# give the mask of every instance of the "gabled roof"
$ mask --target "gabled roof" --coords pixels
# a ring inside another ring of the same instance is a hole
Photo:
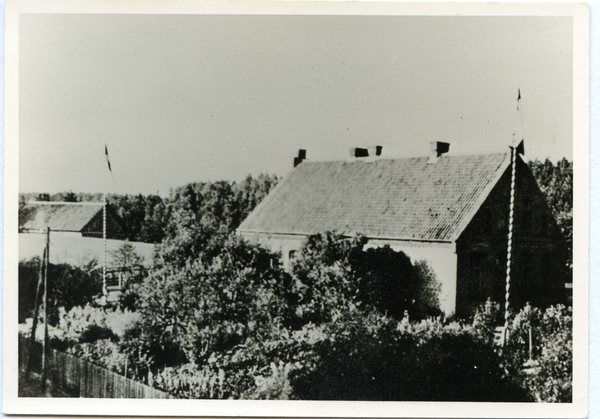
[[[97,203],[45,202],[30,201],[20,212],[20,230],[35,231],[45,231],[49,226],[52,231],[62,231],[81,232],[86,226],[103,208],[104,203]]]
[[[510,153],[481,155],[442,156],[433,164],[427,163],[428,158],[386,159],[371,161],[343,161],[315,162],[305,161],[296,167],[263,201],[237,229],[241,232],[296,234],[312,234],[324,231],[334,231],[343,235],[362,234],[371,238],[434,241],[454,241],[466,227],[510,163]]]

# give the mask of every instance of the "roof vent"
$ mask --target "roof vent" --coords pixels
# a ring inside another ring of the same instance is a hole
[[[306,159],[306,150],[304,149],[299,149],[298,155],[299,156],[294,158],[294,167],[298,166],[302,161]]]
[[[427,163],[436,163],[438,158],[443,154],[447,153],[449,151],[450,143],[442,142],[436,141],[438,142],[430,142],[431,151],[431,155]]]

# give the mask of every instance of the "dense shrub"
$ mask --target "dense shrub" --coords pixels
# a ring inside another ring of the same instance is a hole
[[[63,334],[63,339],[68,341],[81,342],[92,342],[95,340],[109,338],[116,341],[126,338],[129,331],[135,327],[140,318],[139,314],[128,311],[105,309],[88,305],[84,307],[75,307],[68,311],[63,308],[59,308],[59,320],[58,327]]]
[[[303,287],[305,295],[298,309],[305,321],[316,323],[329,322],[345,310],[375,310],[388,314],[397,319],[401,319],[407,311],[412,318],[418,319],[440,314],[438,296],[440,288],[433,273],[423,261],[413,265],[409,257],[401,252],[396,252],[388,246],[365,249],[367,241],[364,237],[345,238],[330,232],[310,236],[293,264],[293,275]]]
[[[272,323],[286,314],[285,287],[286,281],[281,270],[277,266],[277,257],[261,247],[249,244],[233,234],[228,239],[218,255],[208,261],[200,259],[189,263],[182,269],[165,268],[145,281],[138,308],[142,316],[141,332],[149,347],[172,349],[183,353],[187,362],[202,365],[213,352],[225,352],[244,342],[250,335],[260,340],[268,334]]]
[[[292,381],[295,396],[302,399],[335,400],[387,400],[410,401],[524,401],[528,398],[523,391],[505,379],[498,357],[489,341],[484,339],[469,326],[461,326],[456,323],[445,325],[439,320],[425,320],[412,324],[405,320],[400,323],[380,318],[375,324],[372,317],[359,319],[350,330],[344,325],[333,326],[327,333],[328,338],[314,345],[315,365],[308,373],[295,375]]]
[[[102,366],[112,371],[123,375],[125,374],[127,359],[127,355],[121,351],[121,346],[112,340],[108,339],[95,340],[95,341],[76,344],[69,348],[67,352],[79,358],[84,359],[100,366]]]
[[[509,328],[509,339],[504,349],[504,355],[506,367],[515,381],[529,392],[534,399],[539,402],[572,402],[573,349],[572,336],[572,310],[561,305],[549,308],[543,311],[528,305],[517,314],[512,321]],[[529,339],[530,335],[532,344],[531,354],[529,348]]]
[[[102,281],[101,274],[94,264],[82,267],[77,267],[66,264],[50,264],[48,276],[48,315],[50,324],[55,325],[59,322],[59,307],[63,307],[68,311],[77,306],[84,306],[93,302],[96,297],[101,294]],[[27,261],[20,261],[19,266],[19,322],[23,322],[27,318],[33,316],[36,292],[40,269],[40,260],[37,256]],[[40,290],[40,299],[43,292],[43,285]]]
[[[19,272],[18,283],[18,323],[24,323],[26,319],[33,316],[33,312],[40,267],[40,257],[35,257],[27,261],[23,261],[19,263],[18,272]]]

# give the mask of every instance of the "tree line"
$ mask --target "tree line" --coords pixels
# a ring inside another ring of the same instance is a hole
[[[261,174],[256,177],[248,176],[241,182],[220,181],[191,183],[170,191],[169,197],[165,198],[155,194],[145,195],[140,194],[134,195],[107,194],[107,203],[118,216],[129,241],[160,243],[164,240],[174,238],[181,227],[180,223],[201,224],[232,232],[279,181],[276,175]],[[103,193],[78,193],[67,191],[54,194],[42,193],[20,193],[20,209],[29,201],[82,202],[103,202]]]
[[[528,163],[537,183],[545,197],[548,204],[560,228],[567,243],[568,255],[567,264],[572,267],[573,216],[573,163],[564,158],[555,164],[547,158],[544,162],[537,159]]]

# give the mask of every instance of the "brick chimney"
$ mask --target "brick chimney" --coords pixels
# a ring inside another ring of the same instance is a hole
[[[302,161],[306,159],[306,150],[304,149],[299,149],[298,155],[299,156],[294,158],[294,167],[298,166]]]
[[[368,149],[366,148],[361,148],[355,147],[357,148],[350,148],[350,155],[353,157],[368,157],[369,153]]]
[[[431,155],[427,163],[430,163],[435,164],[440,156],[443,154],[447,153],[449,151],[450,143],[435,141],[437,142],[430,142]]]
[[[376,145],[378,146],[373,146],[368,148],[370,157],[371,156],[381,156],[382,152],[382,146]]]

